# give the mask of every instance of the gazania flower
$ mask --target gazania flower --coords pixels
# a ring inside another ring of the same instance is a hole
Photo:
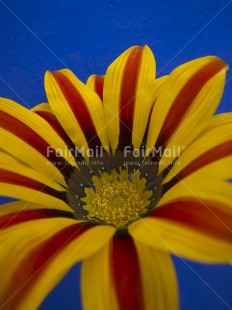
[[[220,59],[212,56],[193,60],[177,68],[168,76],[155,79],[155,60],[149,47],[131,47],[112,63],[104,76],[91,75],[85,85],[68,70],[45,73],[45,85],[48,101],[29,110],[10,100],[0,99],[0,137],[1,141],[0,174],[0,195],[14,197],[18,200],[1,206],[0,261],[1,276],[0,289],[0,305],[5,309],[36,309],[45,297],[76,262],[82,261],[81,284],[83,309],[137,309],[158,309],[173,310],[178,308],[178,288],[176,275],[170,254],[197,261],[218,263],[232,261],[232,186],[228,181],[232,176],[232,113],[213,116],[222,95],[227,65]]]

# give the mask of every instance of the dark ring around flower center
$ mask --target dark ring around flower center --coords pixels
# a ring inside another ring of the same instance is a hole
[[[142,212],[131,211],[131,213],[135,212],[134,216],[134,220],[147,214],[155,207],[161,197],[162,189],[161,183],[163,179],[162,174],[157,177],[158,167],[157,163],[151,159],[140,156],[135,156],[133,151],[127,152],[125,157],[125,151],[117,150],[114,155],[103,151],[100,157],[90,157],[88,161],[82,158],[78,163],[78,169],[75,168],[66,181],[69,189],[66,194],[67,202],[74,212],[74,217],[78,219],[85,219],[89,222],[101,224],[111,224],[117,227],[118,220],[109,220],[105,214],[115,208],[122,212],[126,213],[124,217],[128,218],[128,224],[133,221],[133,215],[127,215],[130,209],[138,210],[138,204],[144,204],[141,208]],[[104,214],[104,216],[99,216],[90,217],[90,213],[86,208],[86,201],[90,201],[86,199],[90,192],[92,198],[95,192],[94,202],[98,198],[98,202],[103,204],[102,209],[104,209],[106,204],[110,204]],[[112,210],[113,217],[122,216],[117,214],[118,210]],[[105,183],[110,178],[109,186]],[[120,203],[121,205],[126,210],[121,210]],[[102,184],[96,186],[96,182]],[[125,224],[118,224],[119,227]],[[124,174],[127,173],[126,180]],[[133,199],[138,202],[135,204]],[[109,198],[103,198],[104,195]],[[142,203],[137,200],[141,199]],[[134,176],[137,172],[137,177]],[[111,198],[109,193],[112,193]],[[120,188],[120,182],[122,186]]]

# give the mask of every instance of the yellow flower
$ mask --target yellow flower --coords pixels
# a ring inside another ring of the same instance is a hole
[[[178,310],[178,289],[176,275],[170,254],[193,260],[205,262],[232,262],[232,185],[228,181],[232,176],[232,113],[213,115],[222,96],[227,66],[221,59],[211,56],[193,60],[178,67],[168,76],[155,79],[155,60],[150,48],[136,46],[127,50],[111,64],[104,76],[91,75],[85,86],[69,69],[46,73],[45,82],[48,103],[43,103],[29,110],[8,99],[0,99],[0,194],[18,200],[1,206],[0,227],[0,267],[1,271],[0,294],[0,305],[6,309],[36,309],[45,297],[76,262],[82,261],[81,285],[83,309],[138,310],[151,309]]]

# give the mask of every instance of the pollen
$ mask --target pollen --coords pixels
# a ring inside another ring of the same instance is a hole
[[[152,191],[146,191],[146,178],[140,178],[140,173],[138,169],[129,175],[127,169],[122,170],[118,173],[113,169],[110,173],[106,172],[102,173],[100,177],[94,176],[92,178],[93,187],[85,188],[85,192],[86,196],[81,199],[85,204],[83,207],[88,213],[89,220],[100,222],[117,227],[122,229],[127,227],[130,223],[135,221],[148,212],[147,206],[151,203],[149,199],[152,195]]]

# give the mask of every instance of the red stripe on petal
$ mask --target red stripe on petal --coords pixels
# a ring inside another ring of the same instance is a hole
[[[42,111],[36,111],[34,112],[48,122],[51,127],[52,127],[65,143],[68,147],[70,151],[74,156],[77,155],[77,151],[75,154],[75,150],[76,148],[74,144],[67,134],[66,133],[55,116],[52,114],[48,112]],[[79,155],[81,156],[80,153]]]
[[[126,62],[123,74],[121,85],[121,93],[119,109],[120,109],[120,128],[119,147],[122,148],[132,144],[132,135],[134,112],[137,89],[137,82],[139,75],[140,66],[142,58],[143,52],[143,47],[136,47],[131,53]]]
[[[135,246],[133,240],[128,234],[124,236],[114,236],[111,245],[110,253],[111,269],[113,279],[116,293],[120,310],[143,310],[144,308],[142,282],[139,263],[138,257]]]
[[[10,227],[11,226],[25,222],[33,220],[37,220],[41,219],[58,217],[73,218],[71,212],[53,209],[36,209],[34,210],[20,210],[19,209],[17,213],[11,213],[0,217],[0,229],[2,230]],[[27,205],[25,201],[25,209]]]
[[[232,242],[232,214],[227,213],[223,212],[223,205],[220,211],[220,206],[215,207],[212,202],[204,201],[204,202],[192,200],[188,200],[186,201],[179,201],[168,204],[155,209],[151,212],[149,216],[167,219],[185,225],[194,230],[198,230],[206,234]]]
[[[0,111],[0,127],[6,130],[25,142],[39,152],[43,156],[46,158],[58,168],[63,175],[71,173],[72,169],[70,165],[67,165],[65,160],[62,156],[57,156],[56,151],[38,134],[24,123],[18,119],[7,113],[3,111]]]
[[[156,143],[156,146],[165,146],[170,138],[175,132],[182,121],[188,110],[189,110],[195,99],[207,82],[223,69],[225,67],[225,63],[222,60],[218,59],[219,60],[208,64],[193,75],[187,82],[175,99],[163,123],[163,126],[160,132],[160,134]]]
[[[227,156],[232,155],[232,139],[221,144],[214,147],[215,148],[210,149],[206,152],[200,156],[196,158],[180,172],[179,177],[182,179],[186,177],[195,171],[213,162],[223,158]]]
[[[102,101],[103,99],[103,93],[104,81],[104,77],[102,76],[97,76],[96,74],[95,78],[94,82],[95,82],[94,88],[95,86],[95,91],[101,99]]]
[[[228,156],[232,155],[232,140],[229,140],[216,146],[210,149],[206,152],[196,158],[191,162],[182,170],[174,177],[168,182],[164,185],[164,187],[163,194],[181,180],[193,173],[199,169],[209,164]]]
[[[22,299],[26,298],[27,293],[32,289],[34,284],[39,277],[41,277],[43,272],[52,260],[67,246],[75,239],[76,239],[89,229],[90,229],[90,226],[85,225],[84,226],[82,222],[77,224],[71,225],[63,229],[50,238],[43,244],[32,250],[29,256],[26,257],[20,266],[15,273],[8,291],[8,295],[5,299],[7,303],[6,305],[6,309],[16,309],[20,303]]]
[[[51,72],[56,81],[58,85],[72,111],[82,131],[85,136],[90,148],[93,148],[101,145],[101,143],[91,116],[87,107],[84,99],[78,91],[77,89],[65,75],[58,71],[54,72]]]
[[[64,201],[66,200],[65,196],[65,192],[61,192],[54,189],[40,182],[30,178],[17,173],[2,169],[0,169],[0,182],[15,185],[21,186],[35,190],[39,192],[42,192],[51,196],[55,197]]]

